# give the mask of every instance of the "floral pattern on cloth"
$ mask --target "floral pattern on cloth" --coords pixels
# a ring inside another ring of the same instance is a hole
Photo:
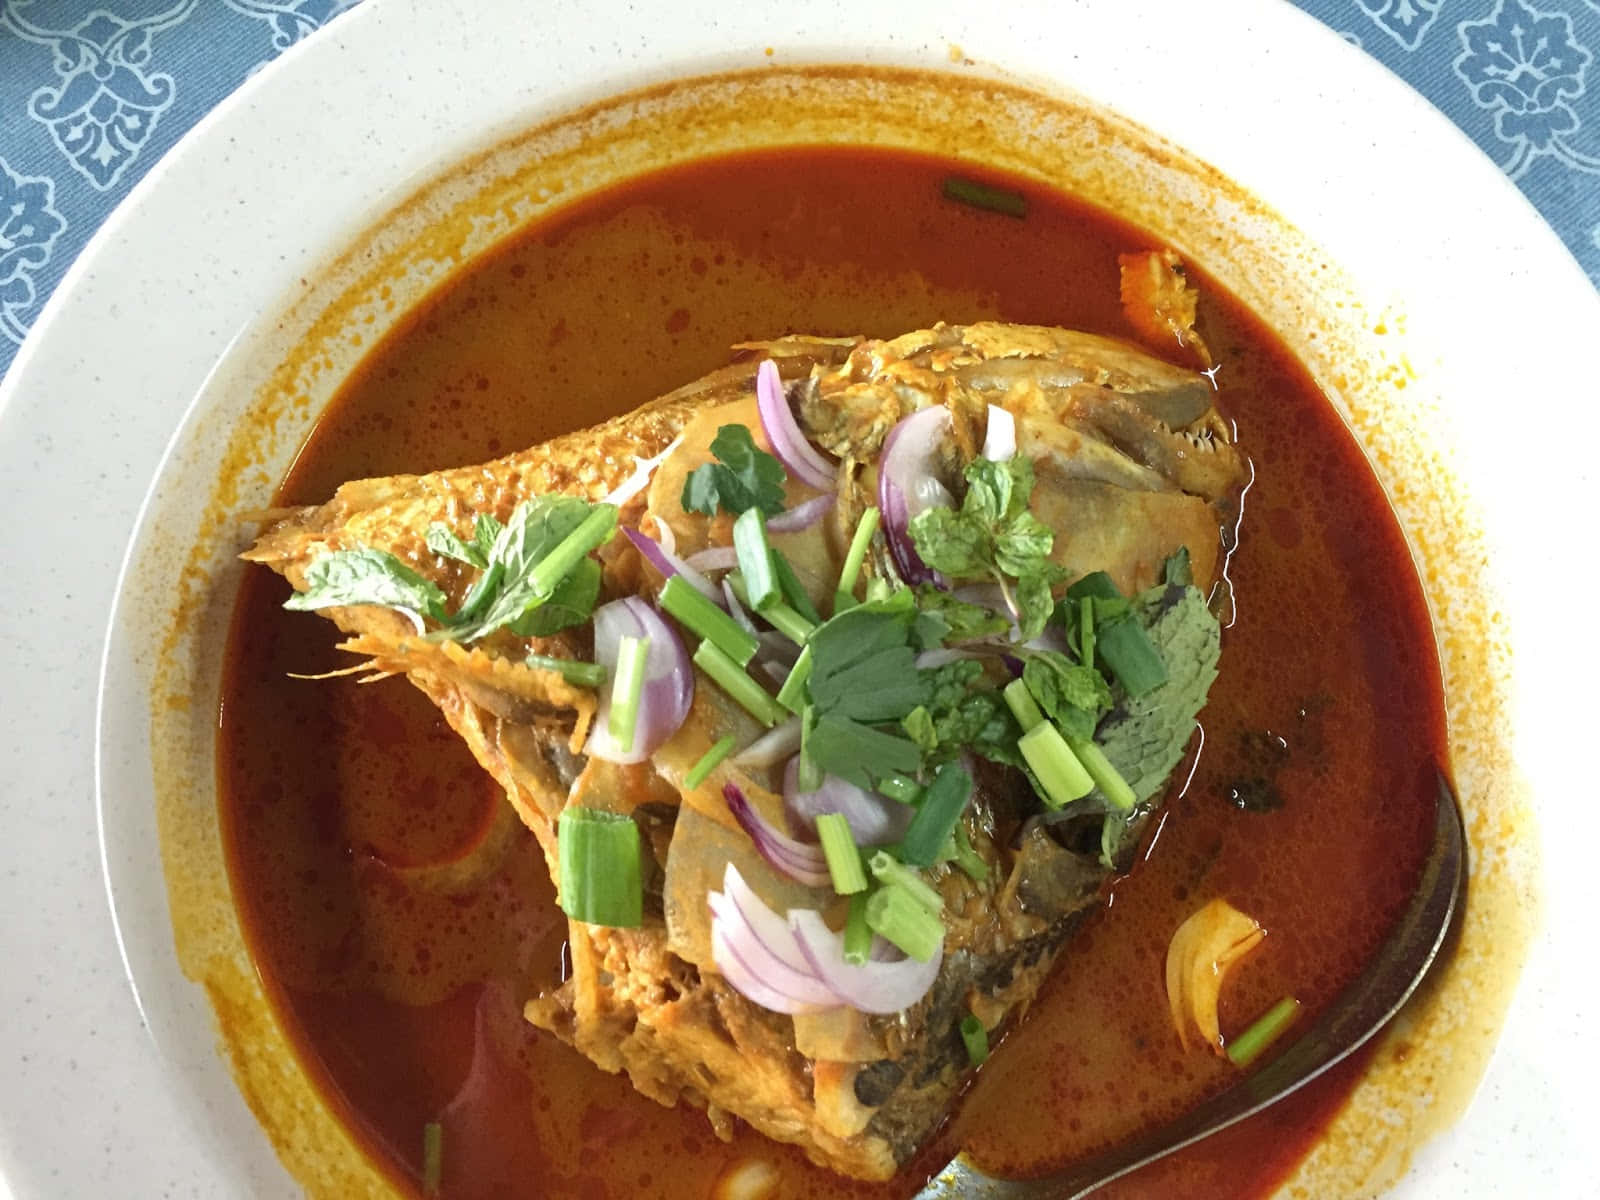
[[[44,303],[84,244],[133,185],[194,124],[255,71],[356,4],[360,0],[0,0],[0,375],[5,371]],[[1292,0],[1296,5],[1399,74],[1461,127],[1523,190],[1598,285],[1600,276],[1600,67],[1600,0]]]

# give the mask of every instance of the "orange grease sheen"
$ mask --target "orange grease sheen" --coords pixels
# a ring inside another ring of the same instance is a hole
[[[1214,1055],[1181,1052],[1166,1012],[1161,965],[1172,930],[1203,901],[1220,894],[1264,924],[1269,937],[1223,989],[1222,1030],[1235,1034],[1286,992],[1300,997],[1312,1019],[1374,949],[1414,881],[1444,737],[1438,662],[1412,560],[1369,468],[1315,386],[1265,329],[1201,278],[1201,329],[1220,362],[1221,403],[1257,467],[1231,572],[1240,606],[1204,720],[1205,744],[1189,788],[1171,802],[1140,864],[1071,943],[1025,1024],[999,1045],[942,1137],[896,1182],[874,1188],[840,1179],[746,1130],[724,1146],[695,1109],[662,1109],[519,1018],[522,999],[559,976],[563,930],[537,848],[524,832],[494,877],[458,897],[410,891],[388,865],[447,857],[480,830],[495,788],[422,697],[403,683],[301,682],[285,676],[344,667],[328,622],[279,610],[287,586],[264,570],[249,573],[234,616],[219,739],[223,829],[246,931],[269,992],[327,1097],[405,1192],[419,1191],[423,1125],[442,1121],[446,1197],[704,1197],[732,1162],[760,1156],[781,1166],[780,1196],[906,1196],[961,1143],[1000,1169],[1038,1171],[1162,1121],[1235,1077]],[[1025,222],[961,207],[939,197],[948,163],[876,151],[815,148],[692,163],[590,198],[523,234],[450,281],[374,349],[325,414],[280,490],[282,504],[320,502],[344,479],[473,463],[631,408],[726,361],[730,343],[790,331],[888,336],[934,322],[997,318],[1134,335],[1118,309],[1116,254],[1151,245],[1136,229],[1031,184],[979,175],[1029,193]],[[1112,1187],[1106,1196],[1259,1197],[1286,1175],[1340,1103],[1358,1074],[1346,1067],[1256,1120]],[[1286,802],[1277,812],[1241,812],[1228,802],[1230,784],[1261,774],[1265,730],[1288,744],[1270,775]]]

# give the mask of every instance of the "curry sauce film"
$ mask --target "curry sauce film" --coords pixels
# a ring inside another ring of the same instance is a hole
[[[1162,963],[1172,930],[1207,899],[1222,896],[1260,921],[1269,934],[1223,989],[1222,1030],[1234,1034],[1285,993],[1303,1000],[1308,1021],[1359,971],[1409,894],[1425,845],[1445,736],[1438,661],[1423,596],[1404,540],[1366,461],[1311,379],[1259,322],[1200,276],[1200,328],[1218,362],[1219,401],[1256,469],[1227,568],[1234,598],[1220,668],[1195,741],[1131,871],[1073,938],[1025,1022],[997,1047],[942,1133],[895,1183],[872,1186],[839,1178],[747,1130],[722,1144],[697,1110],[662,1108],[521,1019],[523,1000],[562,977],[564,925],[537,847],[428,699],[403,683],[294,679],[349,667],[329,622],[281,610],[289,585],[263,569],[247,573],[230,631],[218,740],[221,819],[236,903],[265,986],[323,1094],[403,1192],[421,1194],[424,1126],[443,1127],[443,1196],[705,1197],[736,1163],[759,1158],[780,1167],[782,1196],[909,1195],[961,1145],[994,1171],[1036,1173],[1162,1122],[1229,1083],[1235,1069],[1208,1052],[1181,1052],[1167,1012]],[[1117,254],[1155,247],[1137,228],[1032,184],[913,154],[817,147],[689,163],[593,196],[524,231],[446,282],[375,347],[324,413],[279,489],[279,504],[319,503],[344,480],[474,463],[628,410],[726,362],[732,343],[791,332],[885,336],[934,323],[1000,319],[1134,337],[1119,308]],[[1349,1063],[1257,1118],[1113,1185],[1106,1196],[1254,1197],[1268,1193],[1313,1142],[1360,1073]],[[952,172],[1026,195],[1023,219],[953,203],[940,189]]]

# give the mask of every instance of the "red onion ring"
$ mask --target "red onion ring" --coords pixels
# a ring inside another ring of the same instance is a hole
[[[798,756],[790,759],[784,771],[783,789],[785,813],[791,829],[797,834],[815,839],[816,818],[822,814],[836,813],[844,816],[858,845],[873,846],[889,844],[903,837],[915,814],[913,807],[867,791],[846,780],[833,776],[825,776],[822,786],[810,793],[798,790]]]
[[[811,487],[826,491],[834,488],[836,468],[813,447],[799,426],[789,406],[777,367],[771,360],[764,360],[758,367],[756,381],[758,410],[764,432],[774,454],[792,476]]]
[[[802,728],[800,716],[794,716],[779,724],[742,750],[730,760],[734,765],[748,767],[770,767],[793,756],[800,748]]]
[[[632,749],[624,752],[609,733],[610,687],[600,688],[598,708],[585,753],[620,765],[643,762],[683,724],[693,700],[694,674],[691,661],[677,633],[651,606],[639,597],[629,597],[597,607],[594,614],[595,660],[605,666],[609,680],[615,670],[622,636],[649,637],[649,645]]]
[[[699,551],[684,560],[698,571],[726,570],[734,568],[737,564],[737,552],[733,546],[718,546]]]
[[[908,534],[909,523],[920,512],[932,507],[954,507],[954,497],[935,476],[935,455],[941,439],[950,431],[952,420],[947,408],[930,405],[897,422],[885,439],[879,463],[878,490],[885,537],[897,569],[907,584],[931,583],[944,584],[942,578],[921,561]]]
[[[669,549],[635,528],[624,527],[623,531],[642,556],[667,580],[678,574],[709,599],[722,605],[723,601],[720,591],[699,571],[677,556]]]
[[[1015,457],[1018,448],[1016,422],[1014,416],[1007,410],[992,404],[987,406],[987,422],[982,457],[993,462],[1005,462]]]
[[[827,492],[773,517],[766,522],[769,532],[787,534],[801,531],[815,524],[834,506],[837,497],[835,492]]]
[[[815,976],[784,921],[756,900],[758,910],[775,923],[801,961],[798,968],[790,965],[766,943],[762,933],[732,897],[712,891],[707,897],[713,920],[713,959],[727,975],[723,959],[717,955],[715,936],[721,931],[724,945],[751,975],[796,1007],[777,1010],[796,1012],[838,1006],[838,997]]]
[[[758,633],[757,628],[740,601],[729,580],[725,576],[720,585],[723,606],[727,609],[737,624],[747,632],[753,635]]]
[[[723,787],[724,799],[736,820],[749,837],[764,860],[781,873],[797,881],[813,887],[831,886],[831,875],[820,847],[800,842],[781,832],[764,819],[753,807],[737,785],[730,782]]]
[[[771,1011],[792,1014],[814,1011],[818,1006],[800,1001],[764,981],[757,966],[753,966],[745,956],[751,953],[752,948],[748,940],[737,942],[726,921],[718,919],[714,913],[711,930],[711,945],[713,961],[730,986],[751,1001]]]
[[[892,1014],[904,1011],[923,997],[937,978],[943,957],[942,943],[926,964],[907,957],[896,960],[882,960],[875,958],[861,966],[850,965],[844,958],[842,936],[828,929],[820,914],[811,910],[789,910],[788,921],[816,976],[846,1004],[861,1011],[876,1014]],[[874,948],[881,939],[874,938]]]

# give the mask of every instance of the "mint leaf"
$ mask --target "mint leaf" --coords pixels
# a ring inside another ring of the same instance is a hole
[[[785,472],[777,458],[755,446],[750,430],[744,425],[728,424],[719,428],[710,448],[717,461],[701,465],[688,475],[681,496],[681,503],[685,510],[714,516],[719,508],[736,515],[757,507],[768,517],[783,511]]]
[[[919,648],[926,649],[945,644],[962,642],[1003,633],[1010,627],[1005,618],[987,607],[965,602],[931,585],[922,585],[916,589],[915,595],[919,610],[915,631]]]
[[[468,543],[443,524],[435,523],[428,528],[426,535],[426,545],[437,555],[454,560],[482,570],[488,566],[487,551],[475,543]]]
[[[1111,704],[1111,692],[1103,676],[1093,667],[1073,663],[1063,655],[1052,651],[1034,651],[1025,653],[1023,678],[1028,690],[1048,717],[1070,738],[1091,739],[1100,716]]]
[[[536,607],[508,626],[517,636],[548,637],[564,629],[582,625],[589,621],[598,600],[602,571],[599,562],[586,556],[551,594],[548,600]]]
[[[288,609],[309,611],[338,606],[378,605],[401,611],[420,623],[422,616],[438,621],[445,618],[445,596],[441,589],[388,552],[372,548],[335,551],[314,560],[306,570],[306,589],[289,598],[283,606]]]
[[[989,531],[982,520],[963,511],[931,507],[911,519],[908,529],[918,555],[928,567],[951,578],[960,579],[984,575],[993,562],[992,540]]]

